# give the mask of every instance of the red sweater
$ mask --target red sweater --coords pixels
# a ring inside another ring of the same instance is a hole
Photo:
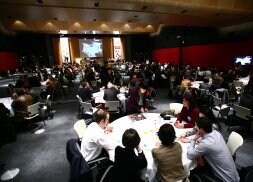
[[[181,122],[184,121],[188,123],[186,124],[184,124],[184,128],[191,128],[195,126],[195,123],[197,119],[199,116],[199,110],[196,106],[192,111],[188,111],[187,108],[188,107],[183,107],[180,113],[177,118],[177,120]]]

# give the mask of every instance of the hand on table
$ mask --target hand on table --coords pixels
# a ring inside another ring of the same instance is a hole
[[[142,152],[142,148],[141,150],[140,145],[137,145],[136,149],[138,153],[141,153]]]
[[[184,124],[179,122],[178,119],[174,124],[175,127],[178,128],[184,128]]]
[[[199,133],[199,131],[195,136],[193,140],[196,142],[196,141],[200,140],[201,136]]]
[[[190,143],[191,141],[191,140],[185,137],[181,136],[180,135],[179,139],[181,142],[186,143]]]
[[[148,109],[143,107],[141,107],[140,111],[141,113],[148,112]]]
[[[155,144],[155,147],[158,148],[161,144],[160,140],[159,142],[158,140]]]
[[[107,125],[105,130],[108,132],[112,132],[113,130],[113,126],[110,124]]]

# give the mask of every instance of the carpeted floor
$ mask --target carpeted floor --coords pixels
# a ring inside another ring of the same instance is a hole
[[[78,137],[73,129],[74,124],[78,119],[78,103],[75,97],[78,86],[78,82],[76,82],[75,87],[70,90],[66,90],[67,95],[60,99],[60,101],[53,104],[53,108],[56,112],[53,119],[46,121],[45,132],[38,135],[33,134],[27,131],[19,132],[16,141],[14,142],[3,145],[0,149],[0,163],[3,163],[5,169],[20,168],[20,173],[15,178],[9,181],[18,182],[67,182],[69,174],[69,165],[66,156],[66,144],[67,140]],[[253,158],[251,154],[253,150],[253,141],[251,136],[246,138],[242,147],[238,149],[237,154],[236,164],[239,169],[243,166],[253,165]],[[157,89],[158,94],[153,104],[154,107],[149,112],[162,112],[168,109],[168,104],[177,100],[167,98],[168,90],[166,89]],[[224,124],[221,124],[222,128],[222,133],[226,140],[229,134]]]

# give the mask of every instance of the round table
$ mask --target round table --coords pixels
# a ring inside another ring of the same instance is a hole
[[[129,116],[125,116],[118,119],[111,123],[113,127],[113,131],[110,135],[116,144],[122,146],[122,136],[125,130],[129,128],[133,128],[137,130],[141,138],[141,142],[140,145],[143,150],[148,162],[148,165],[146,169],[141,171],[142,179],[147,179],[150,181],[155,181],[155,177],[157,169],[152,156],[151,150],[156,147],[155,145],[159,140],[157,133],[161,125],[168,123],[174,125],[176,118],[172,118],[169,120],[163,120],[158,113],[143,113],[142,115],[145,117],[138,121],[134,120]],[[190,170],[196,167],[196,162],[187,158],[187,147],[191,144],[187,143],[183,143],[178,141],[182,147],[182,160],[185,172],[188,176],[190,174]],[[192,129],[180,129],[173,127],[175,128],[176,136],[179,137],[183,133]],[[111,160],[114,161],[114,150],[108,151]]]
[[[100,92],[93,93],[93,97],[95,98],[95,103],[105,103],[106,101],[104,99],[104,90],[102,89],[101,88]],[[126,102],[127,98],[126,98],[124,93],[119,93],[118,95],[117,93],[117,98],[120,100],[122,108],[123,113],[127,112],[126,111]]]

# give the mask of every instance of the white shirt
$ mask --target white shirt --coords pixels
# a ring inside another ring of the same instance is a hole
[[[105,130],[99,126],[96,122],[92,122],[86,129],[82,139],[81,148],[81,152],[86,161],[89,161],[94,159],[99,156],[103,148],[107,150],[113,150],[115,147],[115,145],[113,141],[108,134],[106,134]]]

